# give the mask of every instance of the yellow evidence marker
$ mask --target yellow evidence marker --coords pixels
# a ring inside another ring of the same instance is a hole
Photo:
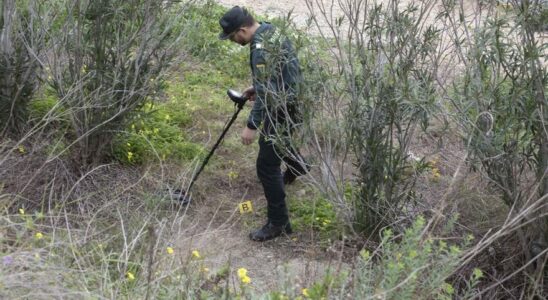
[[[251,213],[253,210],[251,201],[247,201],[239,204],[239,209],[241,214],[247,213]]]

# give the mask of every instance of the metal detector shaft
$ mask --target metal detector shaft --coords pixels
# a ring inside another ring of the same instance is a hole
[[[193,177],[186,191],[189,192],[193,185],[215,151],[218,147],[231,126],[237,118],[238,115],[243,108],[245,103],[247,99],[240,94],[234,91],[230,90],[229,89],[228,94],[232,101],[234,101],[238,109],[233,115],[229,122],[225,127],[222,133],[202,163],[200,167]]]

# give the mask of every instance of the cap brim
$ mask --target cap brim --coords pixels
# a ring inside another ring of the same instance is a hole
[[[219,39],[221,40],[225,40],[228,39],[228,38],[230,34],[227,34],[223,32],[222,31],[219,35]]]

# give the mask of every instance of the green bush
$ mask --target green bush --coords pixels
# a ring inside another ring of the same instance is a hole
[[[381,245],[372,253],[367,250],[361,250],[358,262],[357,279],[355,283],[354,297],[359,300],[368,297],[380,297],[384,299],[451,299],[457,296],[455,288],[446,280],[457,270],[463,250],[461,245],[449,244],[445,240],[422,234],[427,221],[422,217],[418,217],[411,227],[407,228],[400,239],[394,237],[392,230],[388,229],[383,231]],[[464,244],[465,248],[468,244],[471,238],[466,238]]]
[[[29,103],[29,121],[36,123],[40,121],[46,117],[54,120],[48,120],[49,122],[54,121],[59,121],[61,120],[66,121],[62,115],[64,112],[62,108],[59,104],[59,100],[57,95],[55,91],[51,88],[47,88],[39,94]]]
[[[546,249],[548,238],[548,207],[536,206],[548,193],[548,140],[547,127],[548,113],[546,95],[546,88],[548,84],[548,72],[545,66],[546,43],[542,44],[536,33],[537,26],[535,16],[533,1],[519,1],[512,11],[488,16],[472,33],[464,47],[458,43],[459,56],[464,57],[461,62],[463,75],[455,81],[451,98],[451,102],[459,113],[455,115],[458,124],[462,127],[469,153],[469,163],[476,169],[484,172],[493,186],[500,194],[502,200],[511,210],[508,218],[530,211],[524,226],[516,231],[516,236],[519,240],[526,260],[519,262],[525,264],[531,257],[540,253],[537,247]],[[537,282],[524,280],[523,286],[535,287],[546,272],[546,267],[540,267],[535,270],[524,269],[528,276],[516,276],[524,278],[538,278]],[[463,28],[463,24],[455,25],[451,32],[455,32]],[[542,1],[534,1],[536,6]],[[514,255],[512,259],[521,260]]]
[[[320,197],[309,197],[289,196],[289,210],[291,217],[292,226],[294,226],[296,230],[300,231],[308,229],[312,229],[320,234],[320,240],[325,241],[339,237],[342,235],[343,227],[338,219],[335,211],[331,203],[324,198]]]
[[[0,32],[2,32],[2,43],[0,50],[0,134],[18,135],[24,131],[28,116],[28,106],[36,91],[39,87],[40,62],[44,47],[44,32],[47,25],[47,19],[44,13],[44,7],[36,1],[27,1],[27,6],[12,0],[6,0],[0,6]]]
[[[168,159],[179,160],[185,160],[197,158],[203,154],[204,149],[200,146],[185,139],[183,129],[191,120],[186,108],[180,103],[169,103],[160,105],[158,109],[154,108],[152,103],[147,103],[143,111],[136,116],[129,126],[126,132],[119,134],[114,141],[112,153],[115,159],[123,163],[136,164],[153,161],[158,159],[163,161]]]
[[[52,85],[58,94],[70,116],[72,131],[71,142],[75,143],[75,158],[83,169],[103,161],[117,132],[123,129],[133,117],[134,113],[148,101],[157,100],[160,91],[164,86],[164,76],[178,54],[173,48],[180,41],[182,28],[176,26],[181,13],[185,7],[171,1],[132,0],[98,1],[81,1],[67,0],[66,5],[66,16],[62,31],[56,33],[56,46],[53,50],[52,71]]]

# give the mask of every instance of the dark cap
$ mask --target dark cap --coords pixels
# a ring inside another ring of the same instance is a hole
[[[234,6],[234,7],[224,14],[222,18],[219,21],[220,27],[221,25],[223,31],[219,35],[219,39],[223,40],[227,39],[230,34],[236,31],[241,28],[244,24],[245,19],[249,16],[249,12],[244,8],[238,6]]]

